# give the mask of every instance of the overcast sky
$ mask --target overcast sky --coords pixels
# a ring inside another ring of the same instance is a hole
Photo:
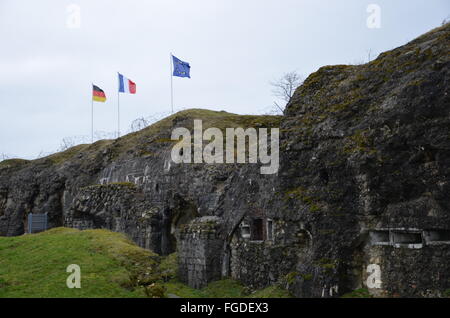
[[[441,24],[450,15],[450,0],[347,0],[343,1],[293,0],[131,0],[124,1],[102,0],[0,0],[0,154],[33,159],[42,151],[49,152],[57,150],[62,139],[69,136],[91,136],[91,82],[106,91],[107,103],[94,103],[95,131],[114,132],[117,126],[117,71],[137,83],[137,95],[120,95],[122,132],[128,131],[132,119],[170,111],[170,53],[191,64],[191,79],[174,77],[174,94],[175,108],[206,108],[244,114],[258,114],[263,112],[274,102],[269,82],[294,69],[305,76],[325,65],[367,62],[369,49],[373,58],[382,52],[406,43],[421,34]],[[367,6],[374,3],[381,7],[380,28],[369,28]],[[80,26],[76,24],[76,8],[70,4],[76,4],[80,10]]]

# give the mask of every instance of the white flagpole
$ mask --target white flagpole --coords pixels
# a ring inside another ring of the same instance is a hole
[[[172,64],[173,62],[172,53],[170,53],[170,70],[171,86],[171,105],[172,115],[173,113],[173,71],[172,66],[173,68]]]
[[[119,76],[119,72],[118,75],[118,88],[117,92],[118,96],[118,133],[117,135],[119,139],[120,136],[120,89]]]
[[[91,91],[92,89],[91,96],[91,143],[93,143],[93,133],[94,127],[93,129],[94,122],[93,118],[94,114],[93,107],[93,83],[91,83]]]

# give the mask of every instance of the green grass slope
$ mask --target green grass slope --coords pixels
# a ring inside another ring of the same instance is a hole
[[[137,246],[122,234],[104,230],[87,230],[83,231],[65,228],[56,228],[42,233],[15,237],[0,237],[0,297],[177,297],[289,297],[288,292],[275,285],[258,291],[250,291],[239,283],[229,279],[214,282],[200,290],[193,289],[178,281],[176,274],[176,253],[163,258]],[[69,264],[78,264],[81,269],[81,288],[69,289],[65,282],[70,274],[65,271]]]
[[[151,257],[155,255],[136,246],[120,234],[102,230],[94,230],[80,231],[73,229],[57,228],[43,233],[16,237],[0,237],[0,297],[134,297],[145,296],[143,288],[131,288],[130,284],[133,265],[140,270],[147,268],[150,272],[157,264]],[[71,274],[66,272],[66,267],[71,264],[78,264],[81,269],[81,289],[69,289],[66,285],[66,279]]]

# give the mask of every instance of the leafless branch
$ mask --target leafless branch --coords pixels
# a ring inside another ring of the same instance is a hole
[[[270,83],[273,88],[272,93],[276,97],[284,102],[284,106],[280,106],[278,102],[274,102],[274,106],[276,107],[277,111],[283,112],[285,107],[292,97],[296,89],[301,85],[303,81],[303,77],[295,71],[293,71],[284,74],[281,78],[277,80]]]

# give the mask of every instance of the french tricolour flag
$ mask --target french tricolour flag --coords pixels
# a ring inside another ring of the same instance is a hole
[[[126,93],[135,94],[136,92],[136,84],[122,75],[123,74],[118,73],[119,85],[119,92]]]

